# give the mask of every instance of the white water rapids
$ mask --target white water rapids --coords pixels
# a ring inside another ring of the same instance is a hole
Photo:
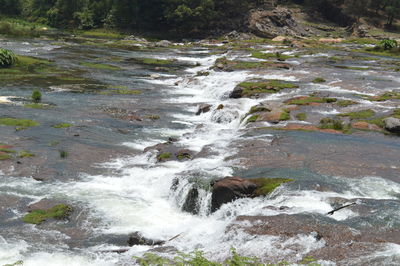
[[[178,105],[190,114],[177,114],[172,118],[174,122],[186,125],[185,129],[173,130],[166,128],[158,128],[160,139],[142,139],[122,144],[135,149],[141,149],[162,142],[162,138],[173,136],[179,137],[178,145],[199,152],[205,147],[210,147],[213,152],[211,156],[182,162],[172,161],[157,164],[155,153],[149,152],[135,156],[120,158],[99,167],[114,169],[115,175],[82,175],[79,182],[45,184],[29,179],[7,178],[7,182],[1,182],[0,187],[7,188],[10,193],[31,198],[33,202],[46,197],[63,197],[73,202],[80,202],[89,209],[91,219],[102,219],[97,228],[90,228],[97,234],[114,234],[127,235],[137,230],[146,237],[156,239],[169,239],[179,234],[181,235],[167,244],[183,252],[190,252],[197,249],[203,250],[208,258],[215,260],[223,260],[229,255],[231,247],[235,247],[240,254],[267,258],[272,255],[277,258],[285,259],[291,257],[295,260],[300,259],[310,251],[321,248],[326,242],[316,240],[314,236],[301,234],[284,241],[278,236],[252,236],[243,231],[226,231],[227,227],[239,215],[275,215],[279,213],[312,213],[323,214],[333,209],[328,201],[329,197],[388,199],[395,199],[394,193],[400,193],[400,185],[377,177],[366,177],[361,180],[340,179],[348,188],[346,192],[341,193],[300,190],[289,190],[284,185],[267,198],[243,199],[225,205],[215,213],[209,214],[211,194],[206,191],[201,191],[201,203],[200,214],[196,216],[181,211],[181,206],[192,185],[185,177],[197,172],[201,177],[214,178],[233,175],[233,166],[238,167],[235,161],[225,160],[236,152],[231,143],[246,132],[242,119],[249,109],[260,101],[252,99],[228,99],[228,95],[237,84],[256,75],[246,72],[211,72],[208,76],[194,77],[197,71],[206,70],[215,63],[216,55],[205,58],[189,58],[194,61],[201,62],[202,66],[188,69],[186,77],[171,77],[167,79],[147,81],[171,85],[163,101]],[[22,260],[26,266],[63,265],[133,265],[132,256],[139,256],[150,248],[145,246],[134,246],[126,254],[118,254],[99,252],[120,248],[115,246],[105,245],[93,246],[87,249],[69,250],[65,247],[43,246],[40,252],[29,252],[32,243],[22,240],[0,238],[0,265]],[[332,218],[341,221],[359,215],[349,210],[344,210],[335,214]],[[198,105],[203,103],[212,104],[212,111],[198,116],[194,115]],[[290,72],[286,75],[273,73],[269,76],[264,75],[259,77],[266,78],[288,80],[294,79]],[[262,208],[271,205],[294,207],[286,211],[279,211]],[[171,191],[171,186],[175,177],[181,180],[175,193]],[[396,254],[400,247],[391,244],[386,252]],[[41,232],[60,238],[67,236],[50,232]],[[40,230],[31,225],[25,225],[26,230]],[[267,145],[273,136],[262,136]],[[219,111],[214,110],[220,103],[226,107]],[[379,252],[375,256],[383,256],[387,253]],[[333,263],[320,261],[321,264],[330,265]],[[282,97],[286,95],[280,94],[270,97]],[[0,180],[5,178],[0,172]],[[184,57],[177,60],[189,60]]]

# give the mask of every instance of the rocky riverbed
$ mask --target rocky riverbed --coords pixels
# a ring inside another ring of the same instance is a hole
[[[0,227],[0,265],[22,261],[26,265],[132,265],[140,262],[133,258],[149,252],[170,258],[180,252],[202,251],[209,260],[223,262],[234,247],[240,256],[257,256],[263,263],[293,263],[329,265],[397,265],[400,260],[399,225],[400,189],[398,152],[400,148],[400,110],[398,106],[400,95],[399,56],[375,52],[371,49],[377,42],[373,40],[299,39],[206,40],[186,43],[152,42],[134,37],[118,40],[63,35],[47,39],[0,39],[0,47],[14,51],[20,58],[14,67],[0,69]],[[30,96],[35,89],[42,93],[41,103],[34,102]],[[329,215],[329,211],[350,205]]]

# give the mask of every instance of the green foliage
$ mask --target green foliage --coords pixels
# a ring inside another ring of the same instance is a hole
[[[344,126],[342,121],[337,119],[325,118],[324,118],[320,121],[320,125],[319,128],[324,129],[332,129],[340,131],[344,129]]]
[[[60,158],[65,159],[69,156],[69,153],[67,151],[63,150],[59,150],[59,152]]]
[[[360,111],[347,113],[341,114],[339,114],[339,116],[346,117],[348,117],[353,120],[356,119],[365,119],[373,117],[376,114],[374,110],[368,109],[369,110],[364,110]]]
[[[155,254],[151,253],[147,253],[140,257],[134,257],[138,265],[145,266],[155,266],[153,265],[162,266],[220,266],[224,265],[229,266],[261,266],[263,265],[257,257],[251,257],[241,256],[237,253],[236,249],[232,248],[231,251],[231,256],[222,263],[217,262],[209,260],[204,256],[204,252],[197,250],[192,252],[188,254],[182,253],[178,253],[178,255],[173,258],[165,258]]]
[[[87,62],[83,62],[79,64],[86,67],[97,69],[108,70],[120,70],[120,67],[115,66],[106,64],[94,63]]]
[[[278,52],[274,53],[264,53],[260,51],[256,51],[252,53],[252,57],[260,59],[268,59],[275,58],[280,61],[286,61],[284,60],[289,59],[293,57],[288,55],[283,55],[283,54]]]
[[[379,47],[383,48],[385,50],[390,50],[395,48],[398,47],[398,44],[396,40],[385,39],[385,40],[380,41],[379,43]]]
[[[367,97],[368,100],[373,101],[380,101],[395,100],[400,99],[400,92],[392,91],[390,92],[386,92],[378,96],[373,96]]]
[[[326,81],[324,78],[318,77],[314,79],[313,82],[314,83],[325,83]]]
[[[306,96],[304,97],[300,97],[288,100],[286,103],[292,105],[308,105],[316,103],[316,104],[321,103],[333,103],[337,101],[337,99],[335,98],[324,98],[313,96]]]
[[[256,189],[255,194],[259,196],[264,195],[266,195],[270,193],[274,190],[281,185],[285,183],[291,182],[295,181],[293,179],[281,178],[255,178],[257,179],[252,179],[250,180],[258,185],[257,191]]]
[[[17,59],[17,58],[13,52],[5,49],[1,49],[0,47],[0,68],[3,68],[10,67],[16,63]]]
[[[32,96],[31,97],[34,103],[37,103],[41,102],[42,96],[41,92],[39,90],[35,90],[32,92]]]
[[[267,81],[257,81],[243,82],[237,85],[242,88],[243,88],[242,97],[245,96],[251,96],[255,94],[262,93],[276,93],[283,89],[288,88],[298,88],[299,86],[292,83],[290,83],[278,80],[271,80]]]
[[[61,124],[57,124],[52,127],[55,128],[60,129],[63,128],[68,128],[72,126],[72,124],[66,123],[59,123]]]
[[[281,121],[285,121],[290,120],[290,110],[286,109],[284,109],[280,116],[279,120]]]
[[[301,121],[305,121],[307,118],[307,117],[306,113],[298,113],[296,116],[297,119]]]
[[[18,157],[20,158],[24,158],[33,157],[36,155],[32,153],[31,153],[28,151],[21,151],[18,153]]]
[[[251,117],[247,119],[247,123],[252,123],[256,122],[259,116],[260,115],[255,115],[251,116]]]
[[[24,129],[30,127],[38,126],[40,124],[37,122],[32,120],[24,119],[5,118],[0,118],[0,125],[9,126],[14,126],[18,128],[16,129]]]
[[[350,100],[339,100],[341,101],[337,101],[336,104],[340,107],[347,107],[351,105],[357,104],[358,103]]]
[[[164,153],[162,153],[157,156],[158,161],[162,161],[170,159],[172,156],[172,154],[168,152]]]
[[[59,204],[49,209],[43,210],[44,209],[35,210],[29,213],[23,217],[23,221],[26,223],[35,224],[40,224],[48,219],[52,218],[53,219],[63,219],[67,218],[72,211],[72,209],[70,206],[63,204]]]

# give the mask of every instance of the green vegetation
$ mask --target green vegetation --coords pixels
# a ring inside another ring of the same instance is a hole
[[[0,34],[19,37],[25,36],[34,37],[38,37],[49,29],[46,26],[36,22],[31,22],[21,19],[4,17],[0,17]],[[4,7],[3,0],[0,2],[0,6]],[[12,1],[16,3],[19,3],[19,1]],[[2,11],[1,9],[0,14],[1,16]]]
[[[139,58],[134,60],[136,61],[143,64],[150,65],[167,65],[171,64],[175,62],[175,60],[171,59],[164,59],[146,58]]]
[[[124,36],[124,35],[118,32],[110,30],[111,29],[90,29],[92,30],[88,30],[81,32],[79,32],[77,33],[83,36],[99,38],[110,39],[116,39],[123,38]]]
[[[69,216],[73,209],[69,206],[64,204],[60,204],[46,210],[40,210],[42,209],[32,211],[23,217],[23,221],[26,223],[35,224],[40,224],[45,221],[49,219],[65,219]]]
[[[324,98],[313,96],[302,96],[304,97],[299,97],[288,100],[284,103],[286,103],[290,105],[308,105],[316,103],[316,104],[323,103],[332,103],[337,102],[337,99],[335,98]]]
[[[137,264],[143,266],[158,265],[173,266],[220,266],[224,265],[239,266],[244,266],[249,265],[256,266],[261,266],[263,265],[259,259],[254,257],[247,257],[239,255],[233,247],[231,250],[231,256],[222,263],[215,262],[207,259],[202,251],[195,251],[188,254],[178,253],[178,255],[173,258],[167,258],[151,253],[146,253],[141,257],[135,257]]]
[[[33,157],[36,155],[32,153],[31,153],[28,151],[21,151],[18,153],[18,157],[21,158],[26,158]]]
[[[280,61],[284,61],[287,59],[289,59],[293,57],[288,55],[283,55],[283,54],[278,52],[274,53],[264,53],[260,51],[256,51],[252,53],[252,57],[260,59],[271,59],[275,58]]]
[[[120,67],[106,64],[95,63],[85,62],[81,62],[80,65],[87,67],[96,69],[109,70],[121,70],[121,68]]]
[[[357,104],[358,103],[350,100],[339,100],[341,101],[337,101],[336,104],[340,107],[348,107],[348,106]]]
[[[172,156],[172,154],[168,152],[164,153],[162,153],[157,156],[158,161],[162,161],[170,159]]]
[[[248,114],[251,114],[259,112],[265,112],[270,111],[269,109],[261,105],[259,105],[251,107],[250,112],[249,110]]]
[[[29,127],[39,126],[38,125],[40,124],[37,122],[32,120],[24,119],[5,118],[0,118],[0,125],[8,126],[12,126],[17,127],[18,130],[25,129]]]
[[[13,52],[5,49],[1,49],[0,47],[0,68],[3,68],[10,67],[16,63],[17,59],[17,58]]]
[[[6,153],[0,152],[0,161],[4,160],[8,160],[12,158],[12,156],[11,155]]]
[[[63,150],[59,150],[59,152],[60,158],[65,159],[69,156],[69,153],[67,151]]]
[[[57,124],[52,127],[55,128],[60,129],[63,128],[68,128],[72,126],[72,124],[68,123],[59,123],[61,124]]]
[[[251,117],[247,119],[247,123],[252,123],[256,122],[259,116],[260,115],[255,115],[251,116]]]
[[[102,95],[136,95],[141,94],[141,92],[140,90],[122,89],[115,89],[117,90],[113,90],[103,91],[99,93]]]
[[[42,96],[41,92],[39,90],[35,90],[32,92],[32,96],[31,97],[33,102],[37,104],[37,103],[41,102]]]
[[[367,70],[371,69],[367,67],[363,67],[347,66],[338,65],[334,67],[344,69],[355,70]]]
[[[371,101],[383,101],[392,100],[396,100],[400,99],[400,92],[393,91],[391,92],[386,92],[378,96],[368,96],[365,98]]]
[[[307,117],[306,113],[298,113],[296,116],[297,119],[301,121],[305,121],[307,118]]]
[[[150,115],[146,117],[149,119],[155,121],[155,120],[159,120],[160,118],[160,116],[158,115]]]
[[[369,110],[364,110],[360,111],[347,113],[341,114],[339,114],[339,116],[346,117],[348,117],[353,120],[358,119],[365,119],[373,117],[376,114],[374,110],[368,109]]]
[[[336,130],[341,131],[345,129],[345,126],[344,126],[342,121],[337,119],[327,118],[323,118],[320,122],[319,128],[322,129],[332,129]]]
[[[286,109],[284,109],[280,116],[279,120],[281,121],[285,121],[290,120],[290,110]]]
[[[243,82],[237,85],[244,90],[242,92],[242,97],[249,97],[256,94],[263,93],[276,93],[283,89],[288,88],[297,88],[300,86],[293,84],[278,80],[270,80],[266,81],[261,81]]]
[[[255,193],[257,196],[266,195],[270,193],[282,184],[285,183],[291,182],[295,181],[293,179],[281,178],[257,178],[255,179],[251,179],[251,181],[255,183],[258,187]]]
[[[262,69],[278,67],[279,68],[288,68],[290,67],[283,63],[277,63],[268,61],[258,62],[245,61],[235,60],[229,60],[225,57],[221,57],[223,58],[218,58],[215,63],[214,68],[228,70],[236,70],[257,69]]]
[[[326,81],[324,78],[318,77],[316,78],[311,82],[316,83],[325,83]]]

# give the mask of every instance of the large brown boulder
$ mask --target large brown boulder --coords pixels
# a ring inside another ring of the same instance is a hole
[[[214,183],[213,188],[211,206],[211,211],[213,212],[220,208],[224,203],[228,203],[240,198],[252,197],[257,187],[255,183],[245,179],[238,177],[227,177]]]
[[[285,8],[276,8],[271,10],[258,9],[251,12],[248,21],[248,27],[251,32],[261,37],[270,38],[274,38],[281,35],[294,36],[306,36],[307,32],[300,26],[297,23],[294,19],[291,12]]]

